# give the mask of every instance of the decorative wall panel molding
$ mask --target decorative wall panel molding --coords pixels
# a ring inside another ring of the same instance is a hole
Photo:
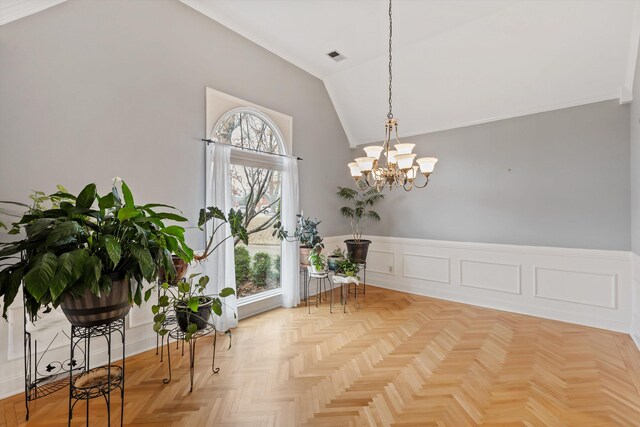
[[[373,250],[369,250],[368,255],[368,262],[367,271],[369,271],[381,274],[389,274],[393,275],[393,267],[395,263],[395,256],[394,252],[388,251]]]
[[[450,272],[450,257],[433,256],[409,253],[403,253],[403,276],[407,278],[411,278],[449,284],[451,275]]]
[[[367,282],[373,285],[421,295],[558,320],[628,333],[632,331],[632,264],[630,252],[492,244],[371,236],[363,236],[373,241],[369,252],[388,254],[383,258],[373,257],[368,260]],[[388,273],[390,259],[394,262],[393,273]],[[640,341],[640,324],[635,326],[638,341]],[[340,241],[346,236],[336,236],[333,240]]]
[[[460,283],[462,286],[473,287],[493,291],[503,292],[515,294],[521,294],[521,265],[506,264],[491,262],[460,259]]]
[[[534,297],[543,298],[567,302],[614,309],[617,307],[617,274],[607,274],[565,270],[550,268],[542,268],[534,266]],[[576,288],[575,283],[580,283],[580,289]]]

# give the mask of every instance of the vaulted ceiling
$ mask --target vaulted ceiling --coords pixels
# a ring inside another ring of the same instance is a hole
[[[609,0],[594,1],[446,0],[395,0],[393,4],[393,88],[394,114],[399,120],[400,133],[405,136],[448,129],[608,99],[628,101],[638,44],[637,2]],[[325,83],[352,146],[381,140],[387,111],[387,90],[388,2],[384,0],[180,0],[322,79]],[[336,63],[325,54],[338,50],[347,59]]]
[[[394,0],[393,85],[394,114],[400,121],[400,134],[405,136],[448,129],[604,100],[630,101],[640,33],[640,8],[635,0]],[[388,2],[383,0],[182,0],[181,1],[323,80],[352,146],[381,140],[387,109]],[[8,5],[21,12],[38,4],[47,7],[62,0],[0,0],[0,11]],[[347,58],[337,63],[326,55],[334,49]],[[0,17],[0,24],[8,21]]]

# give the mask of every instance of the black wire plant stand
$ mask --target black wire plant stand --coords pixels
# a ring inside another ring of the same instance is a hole
[[[82,400],[86,401],[86,425],[89,426],[89,401],[95,398],[104,397],[107,409],[108,425],[111,426],[111,395],[113,391],[119,390],[121,399],[120,423],[122,427],[124,419],[125,373],[125,321],[124,318],[105,324],[87,327],[71,326],[70,358],[72,361],[77,350],[84,354],[84,370],[78,375],[68,374],[69,391],[68,424],[70,426],[76,404]],[[91,340],[100,337],[105,339],[107,347],[107,365],[90,368],[90,350]],[[119,335],[122,345],[122,353],[121,366],[111,364],[113,335]]]
[[[215,362],[218,332],[211,320],[206,323],[205,327],[191,334],[190,339],[185,339],[187,334],[178,326],[175,308],[163,308],[163,313],[166,317],[163,323],[163,328],[169,331],[165,336],[157,333],[156,348],[156,355],[160,354],[160,362],[164,362],[164,348],[166,339],[166,347],[168,366],[168,377],[163,379],[163,384],[167,384],[171,382],[172,378],[172,370],[170,348],[170,342],[172,338],[175,341],[176,349],[180,349],[181,344],[181,356],[184,356],[185,344],[187,341],[189,352],[190,388],[189,392],[193,392],[193,385],[195,369],[196,343],[198,339],[213,334],[212,352],[212,360],[211,369],[213,374],[219,373],[220,368],[215,366]],[[161,297],[166,295],[166,290],[162,288],[160,282],[157,283],[157,299],[159,303]]]
[[[25,302],[23,309],[23,315],[24,321],[23,326],[24,360],[25,396],[26,420],[29,421],[30,411],[30,402],[47,396],[61,390],[69,385],[69,376],[76,377],[84,368],[85,353],[80,348],[78,359],[72,357],[62,360],[47,361],[46,357],[54,343],[61,333],[68,338],[70,337],[63,331],[56,333],[40,354],[38,350],[38,342],[27,329],[28,319]]]
[[[209,323],[204,328],[197,331],[191,335],[190,339],[185,339],[186,333],[180,329],[177,325],[167,334],[167,348],[168,370],[169,374],[168,378],[163,379],[163,384],[168,384],[172,379],[172,375],[171,358],[169,349],[170,345],[170,338],[175,339],[177,345],[181,340],[183,344],[182,356],[184,354],[184,342],[188,341],[189,355],[190,387],[189,393],[193,391],[193,385],[195,369],[195,364],[196,346],[198,338],[199,338],[213,334],[212,362],[211,369],[213,374],[219,373],[220,368],[215,366],[215,361],[217,338],[217,331],[214,325]]]

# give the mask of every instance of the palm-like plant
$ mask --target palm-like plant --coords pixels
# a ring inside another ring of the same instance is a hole
[[[340,209],[340,213],[345,217],[349,219],[352,230],[353,237],[356,242],[360,242],[365,224],[367,219],[379,221],[380,217],[378,213],[370,209],[374,204],[384,198],[384,195],[378,192],[374,188],[365,192],[361,192],[351,188],[345,187],[338,187],[337,193],[339,197],[352,203],[352,206],[345,206]]]

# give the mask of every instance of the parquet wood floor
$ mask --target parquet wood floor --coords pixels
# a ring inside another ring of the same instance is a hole
[[[127,359],[125,423],[132,426],[356,426],[367,425],[392,426],[640,426],[640,353],[627,335],[370,287],[363,309],[330,313],[326,304],[308,314],[306,308],[278,309],[243,321],[234,333],[232,350],[226,351],[225,338],[219,341],[219,375],[210,373],[210,341],[199,342],[194,392],[188,393],[188,358],[173,349],[174,379],[168,386],[161,383],[166,374],[166,363],[160,364],[154,350]],[[33,403],[31,426],[58,426],[66,424],[67,395],[64,391]],[[21,395],[0,401],[0,427],[25,426],[23,399]],[[104,403],[96,399],[91,404],[91,426],[105,425]],[[79,404],[74,425],[84,425],[83,406]],[[119,398],[114,399],[113,413],[119,413]]]

